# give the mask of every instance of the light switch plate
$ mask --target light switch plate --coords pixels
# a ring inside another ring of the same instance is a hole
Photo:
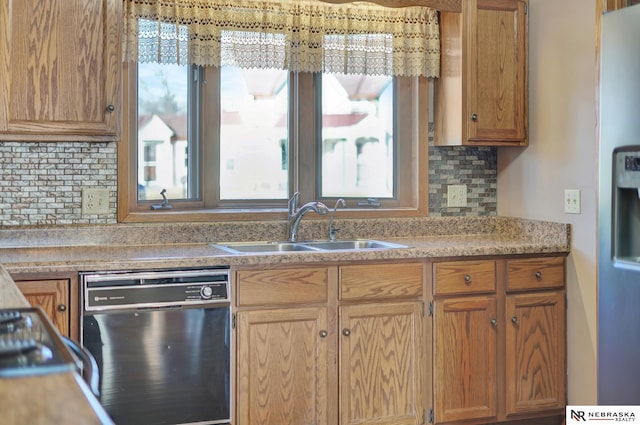
[[[447,207],[467,207],[467,185],[447,185]]]
[[[572,214],[581,214],[581,201],[580,190],[576,189],[564,189],[564,212]]]
[[[107,214],[109,211],[109,189],[83,188],[82,191],[82,215],[99,214]]]

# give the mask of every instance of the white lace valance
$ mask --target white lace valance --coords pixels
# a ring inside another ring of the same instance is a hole
[[[354,74],[435,77],[439,75],[440,51],[438,18],[435,10],[423,7],[389,8],[367,3],[330,4],[315,0],[124,0],[124,61],[190,64],[213,66],[233,65],[243,68],[271,68],[305,72],[321,72]]]

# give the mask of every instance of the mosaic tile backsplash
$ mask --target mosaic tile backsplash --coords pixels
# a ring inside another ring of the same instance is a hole
[[[24,142],[0,142],[0,226],[58,225],[81,224],[117,224],[116,206],[117,190],[117,152],[116,143],[76,143],[70,142],[48,143]],[[496,215],[497,203],[497,148],[437,147],[429,146],[429,216],[483,216]],[[81,207],[82,188],[103,188],[109,190],[109,214],[93,215],[83,215]],[[468,191],[468,205],[464,208],[447,208],[447,186],[451,184],[466,184]]]

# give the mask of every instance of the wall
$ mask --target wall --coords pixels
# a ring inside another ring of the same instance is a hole
[[[117,149],[115,143],[36,143],[0,142],[0,226],[33,225],[100,224],[116,224],[117,168]],[[497,180],[497,161],[495,148],[438,148],[430,147],[430,177],[429,199],[431,216],[495,215],[497,206],[496,192]],[[110,213],[99,215],[81,215],[81,192],[84,187],[105,188],[110,190]],[[446,184],[468,184],[468,208],[446,208]]]
[[[595,55],[596,33],[595,3],[582,0],[530,0],[529,15],[529,65],[530,147],[523,149],[499,149],[498,154],[498,215],[570,223],[572,227],[572,252],[568,259],[567,279],[568,295],[568,404],[597,404],[596,275],[596,190],[597,172],[596,119],[596,59]],[[581,189],[582,211],[579,215],[563,213],[563,189]]]

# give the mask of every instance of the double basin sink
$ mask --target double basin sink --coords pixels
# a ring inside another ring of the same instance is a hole
[[[358,239],[356,240],[340,240],[332,241],[328,240],[318,241],[282,242],[238,242],[213,244],[214,247],[234,254],[253,253],[269,253],[288,252],[311,251],[319,252],[336,251],[358,251],[377,250],[406,248],[408,246],[384,241],[365,239]]]

